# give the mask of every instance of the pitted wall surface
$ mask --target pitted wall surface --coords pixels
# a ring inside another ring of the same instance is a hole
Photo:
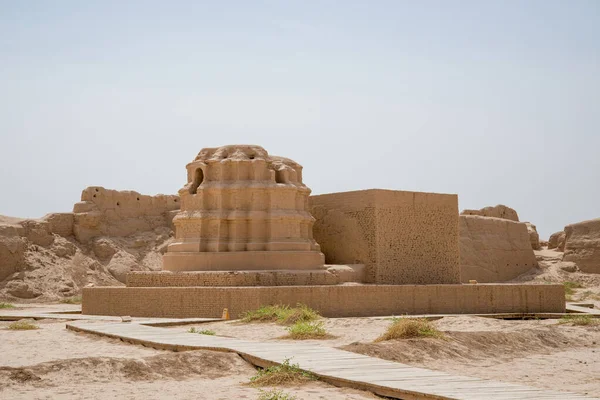
[[[328,263],[366,264],[366,282],[382,284],[431,284],[460,282],[459,242],[458,237],[458,200],[456,195],[397,191],[373,189],[369,190],[312,196],[309,200],[312,212],[315,217],[314,237],[320,245]]]

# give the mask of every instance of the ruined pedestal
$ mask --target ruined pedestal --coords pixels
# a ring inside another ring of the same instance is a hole
[[[176,239],[168,248],[163,260],[166,271],[230,271],[253,270],[308,270],[323,269],[324,257],[312,235],[314,219],[308,211],[308,197],[311,191],[302,181],[302,166],[289,159],[269,155],[262,147],[236,145],[201,150],[195,160],[187,165],[187,183],[179,192],[181,199],[181,210],[174,219]]]

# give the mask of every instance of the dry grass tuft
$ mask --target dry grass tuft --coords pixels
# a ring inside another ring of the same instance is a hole
[[[207,329],[201,330],[196,329],[195,327],[191,327],[190,329],[189,327],[188,333],[193,333],[205,335],[216,335],[216,332],[212,330]]]
[[[284,393],[283,391],[275,389],[273,389],[269,391],[260,390],[260,394],[258,398],[258,400],[295,400],[298,398],[297,397],[290,394]]]
[[[39,327],[30,320],[25,319],[23,320],[16,321],[8,325],[7,329],[12,330],[32,330],[39,329]]]
[[[570,324],[576,326],[595,326],[600,325],[600,319],[595,318],[590,315],[566,315],[561,318],[559,322],[561,324]]]
[[[254,376],[250,380],[250,385],[255,386],[268,386],[295,385],[318,379],[317,377],[311,373],[300,369],[298,364],[291,364],[288,358],[281,365],[273,366],[261,370]]]
[[[291,325],[297,322],[306,322],[313,321],[321,317],[318,312],[303,304],[299,304],[293,308],[287,305],[273,305],[263,306],[256,310],[246,312],[242,317],[242,322],[276,322],[283,325]]]
[[[290,333],[282,338],[287,339],[303,340],[310,339],[326,339],[333,338],[333,336],[329,334],[323,326],[323,322],[309,322],[299,321],[285,329]]]
[[[82,297],[80,296],[72,296],[74,297],[65,298],[60,300],[61,303],[66,304],[81,304],[82,302]]]
[[[423,318],[396,318],[393,322],[387,329],[385,333],[375,340],[377,342],[396,339],[424,338],[428,337],[433,338],[439,338],[443,337],[443,333],[436,329],[431,322]]]

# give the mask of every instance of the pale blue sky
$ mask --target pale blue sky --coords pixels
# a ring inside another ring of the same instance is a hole
[[[522,219],[536,223],[543,238],[571,222],[600,217],[600,0],[530,1],[326,1],[18,1],[0,0],[0,214],[35,218],[54,211],[70,211],[85,186],[95,185],[147,194],[174,193],[185,183],[185,166],[201,148],[236,143],[260,144],[273,154],[289,157],[304,165],[304,178],[315,194],[371,188],[458,193],[461,210],[503,203],[516,208]]]

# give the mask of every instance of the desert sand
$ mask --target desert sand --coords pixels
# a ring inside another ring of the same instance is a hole
[[[5,329],[9,322],[0,322],[0,339],[2,354],[0,365],[0,399],[86,399],[112,398],[127,399],[256,399],[259,394],[259,389],[248,386],[249,379],[256,373],[256,369],[236,354],[207,351],[180,352],[162,351],[124,343],[118,340],[99,337],[65,330],[65,321],[47,320],[36,322],[41,329],[28,331],[13,331]],[[288,387],[283,389],[301,399],[376,399],[371,393],[336,387],[320,382],[311,382],[300,387]]]

